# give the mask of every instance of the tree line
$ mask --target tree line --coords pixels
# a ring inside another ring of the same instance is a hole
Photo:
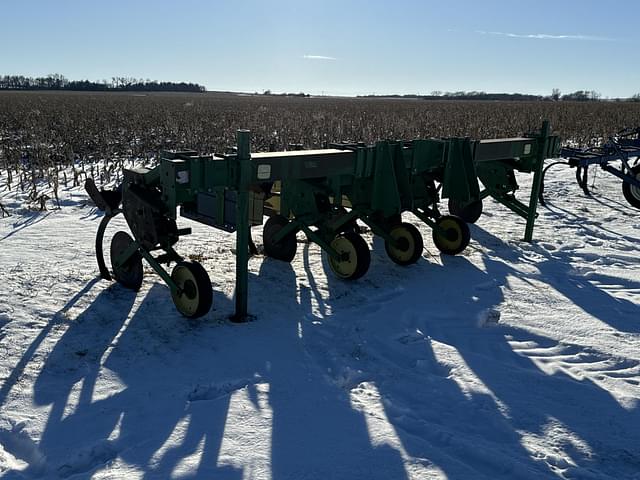
[[[79,91],[150,91],[185,92],[205,92],[205,87],[195,83],[179,82],[160,82],[156,80],[144,79],[139,79],[132,77],[113,77],[109,80],[94,81],[84,80],[70,80],[59,74],[51,74],[44,77],[30,77],[19,75],[0,75],[0,90],[56,90]]]
[[[589,102],[601,100],[601,94],[596,91],[580,90],[566,94],[562,94],[559,89],[553,89],[551,95],[539,95],[516,93],[489,93],[482,91],[462,91],[450,92],[434,91],[427,95],[410,94],[402,95],[368,95],[360,96],[366,98],[402,98],[432,100],[476,100],[499,101],[568,101]],[[617,101],[632,101],[636,102],[640,101],[640,94],[636,94],[629,98],[622,98],[610,99]]]

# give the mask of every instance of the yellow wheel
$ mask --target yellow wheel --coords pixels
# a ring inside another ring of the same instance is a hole
[[[402,223],[392,228],[389,233],[397,245],[393,246],[389,241],[385,242],[385,250],[393,262],[403,266],[409,265],[414,263],[420,258],[423,248],[423,240],[421,235],[417,228],[411,224],[407,223]]]
[[[470,232],[468,226],[464,221],[457,217],[452,215],[446,215],[437,219],[436,223],[440,228],[444,230],[443,235],[434,229],[433,232],[433,241],[437,248],[443,253],[451,255],[455,255],[461,252],[468,246],[470,239]]]
[[[208,275],[203,267],[198,262],[192,261],[180,261],[174,268],[170,276],[180,290],[174,294],[172,291],[172,299],[178,311],[183,315],[189,318],[196,318],[205,314],[210,310],[212,303],[212,286]]]
[[[354,280],[363,276],[368,270],[370,263],[370,252],[367,244],[361,236],[351,231],[347,231],[335,237],[331,243],[331,247],[337,251],[340,255],[340,260],[329,257],[329,264],[332,271],[340,278],[347,280]]]

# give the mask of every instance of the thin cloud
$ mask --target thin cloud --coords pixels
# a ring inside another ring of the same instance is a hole
[[[303,59],[316,60],[333,61],[337,60],[337,58],[329,56],[317,55],[303,55]]]
[[[511,38],[539,39],[546,40],[572,40],[595,41],[612,41],[612,38],[594,36],[584,35],[559,35],[543,34],[539,33],[535,34],[519,34],[506,32],[486,31],[477,30],[476,33],[484,35],[488,35],[503,36]]]

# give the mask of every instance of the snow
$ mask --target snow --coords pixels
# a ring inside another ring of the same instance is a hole
[[[419,227],[426,241],[422,260],[404,269],[387,259],[381,240],[364,234],[372,249],[371,269],[362,279],[350,284],[333,277],[319,248],[300,239],[292,265],[257,256],[250,259],[250,324],[232,324],[228,319],[234,308],[234,236],[182,219],[195,233],[179,242],[178,250],[200,260],[211,275],[215,307],[202,320],[188,321],[175,311],[167,288],[147,266],[144,284],[138,295],[97,277],[93,242],[100,216],[79,188],[61,191],[62,209],[39,213],[20,209],[21,196],[0,186],[0,201],[15,214],[0,221],[0,477],[12,479],[53,478],[379,479],[542,478],[640,479],[640,230],[639,213],[624,202],[617,179],[599,175],[591,198],[585,197],[573,179],[573,170],[555,170],[546,186],[547,208],[541,207],[532,244],[521,242],[525,223],[498,204],[488,200],[469,247],[460,257],[441,256],[433,245],[429,229],[407,214],[404,218]],[[530,177],[520,177],[524,195]],[[260,228],[254,228],[254,239],[261,244]]]

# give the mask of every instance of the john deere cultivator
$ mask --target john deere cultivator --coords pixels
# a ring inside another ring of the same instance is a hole
[[[249,131],[238,131],[236,150],[232,154],[200,156],[193,152],[164,152],[156,168],[125,170],[123,185],[116,191],[98,191],[90,179],[87,183],[87,190],[98,206],[106,212],[98,230],[96,250],[101,276],[107,280],[113,278],[124,286],[136,290],[141,286],[143,273],[142,260],[146,260],[168,285],[177,309],[187,317],[197,317],[209,312],[212,300],[212,287],[206,271],[198,262],[187,261],[173,249],[180,236],[190,233],[190,229],[177,228],[178,206],[181,216],[236,234],[236,318],[240,320],[247,316],[247,269],[250,241],[250,227],[262,224],[264,214],[268,216],[263,232],[264,251],[267,256],[290,262],[296,254],[296,233],[302,232],[326,252],[331,270],[341,279],[354,280],[365,274],[369,267],[370,255],[368,245],[359,233],[358,220],[384,240],[387,254],[398,265],[408,265],[420,258],[424,242],[417,228],[402,220],[402,213],[410,212],[432,229],[433,241],[442,254],[458,254],[466,248],[470,236],[466,221],[475,221],[481,212],[483,198],[491,196],[527,220],[525,239],[531,241],[544,159],[555,156],[559,148],[559,138],[549,135],[549,125],[545,123],[540,132],[519,138],[477,141],[458,138],[379,142],[373,146],[358,144],[337,144],[328,149],[261,153],[251,154]],[[123,213],[133,236],[123,231],[117,232],[110,241],[111,273],[107,268],[103,255],[103,239],[108,222],[119,213]],[[534,173],[531,195],[527,204],[516,199],[515,170]],[[450,210],[458,215],[441,215],[438,206],[440,197],[449,199]],[[161,264],[176,263],[170,274]]]

